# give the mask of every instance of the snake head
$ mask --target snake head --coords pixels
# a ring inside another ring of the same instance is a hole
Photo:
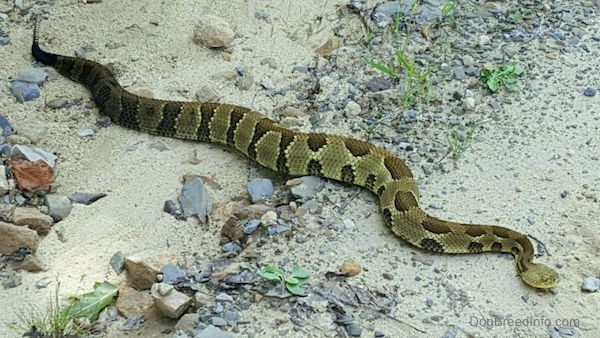
[[[541,264],[537,264],[529,263],[526,271],[520,272],[520,276],[525,283],[535,288],[543,289],[547,289],[552,288],[558,285],[560,278],[557,272],[553,269],[545,265]]]

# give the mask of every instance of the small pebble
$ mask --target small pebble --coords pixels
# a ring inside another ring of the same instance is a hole
[[[178,279],[185,278],[188,274],[183,270],[177,266],[171,263],[167,263],[166,265],[162,267],[161,272],[163,277],[162,282],[164,283],[171,284],[175,283]]]
[[[183,213],[185,217],[197,216],[200,222],[204,223],[208,214],[212,211],[212,200],[201,178],[194,178],[187,181],[182,188],[182,190],[179,199]]]
[[[216,295],[215,299],[218,301],[233,302],[234,300],[234,299],[231,295],[224,293],[220,293]]]
[[[89,128],[85,128],[78,131],[78,135],[83,138],[85,137],[89,137],[94,135],[94,131],[93,130]]]
[[[354,323],[350,323],[350,324],[344,326],[344,327],[349,335],[352,337],[360,337],[362,333],[362,329],[359,324]]]
[[[249,235],[253,233],[257,230],[261,223],[261,221],[256,219],[252,219],[248,221],[244,227],[244,233]]]
[[[106,194],[102,193],[81,193],[77,192],[69,196],[69,199],[74,203],[89,205],[93,203],[103,197],[107,196]]]
[[[340,268],[340,273],[341,273],[346,276],[351,277],[358,275],[361,271],[361,266],[358,262],[351,260],[347,260],[342,263],[342,264]]]
[[[584,89],[583,93],[585,96],[592,97],[596,95],[597,91],[595,88],[588,87]]]
[[[262,178],[256,178],[247,183],[247,190],[250,195],[252,202],[264,201],[270,197],[274,194],[274,187],[272,182],[270,179]]]
[[[589,292],[597,292],[600,288],[600,279],[592,276],[584,278],[584,279],[581,287],[582,291]]]
[[[228,324],[226,320],[223,318],[217,316],[213,316],[211,319],[211,324],[218,327],[226,326]]]
[[[38,85],[34,83],[25,82],[19,81],[11,81],[10,90],[14,97],[20,102],[32,100],[38,98],[40,95],[41,91]]]
[[[241,247],[237,244],[233,242],[230,242],[223,245],[222,250],[225,252],[230,252],[237,253],[241,251]]]

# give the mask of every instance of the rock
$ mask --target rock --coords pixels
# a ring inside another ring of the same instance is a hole
[[[38,85],[34,83],[31,83],[19,81],[11,81],[10,90],[14,97],[20,102],[32,100],[38,98],[40,95],[41,91]]]
[[[28,248],[35,252],[39,243],[39,237],[37,232],[26,227],[14,225],[9,223],[0,222],[0,253],[8,256],[20,248]]]
[[[361,271],[361,265],[358,263],[352,260],[347,260],[341,265],[340,270],[340,272],[344,275],[350,277],[352,277],[358,275]]]
[[[261,218],[261,223],[265,226],[277,225],[277,219],[278,217],[276,212],[271,210],[269,211],[267,211]]]
[[[317,192],[321,191],[325,187],[322,181],[319,177],[313,176],[305,176],[300,179],[302,179],[302,183],[298,185],[291,188],[292,194],[299,198],[303,200],[308,200],[314,198]]]
[[[348,101],[344,109],[344,111],[348,117],[354,117],[358,116],[361,112],[361,108],[359,104],[353,101]]]
[[[2,131],[2,135],[3,137],[7,137],[11,135],[14,131],[14,129],[11,125],[7,118],[4,116],[0,115],[0,128]]]
[[[229,323],[223,318],[218,316],[213,316],[211,319],[211,324],[217,327],[225,326]]]
[[[54,194],[50,194],[46,196],[46,204],[48,208],[48,213],[51,218],[56,222],[60,221],[65,218],[70,214],[71,208],[71,200],[67,197],[62,195]]]
[[[586,87],[583,92],[584,95],[590,97],[592,97],[596,95],[597,91],[595,88],[590,87]]]
[[[229,242],[225,244],[224,244],[222,248],[223,251],[225,252],[232,253],[236,253],[240,252],[242,248],[237,244],[233,242]]]
[[[219,102],[220,97],[219,96],[218,92],[212,84],[205,84],[196,91],[195,95],[196,99],[200,102]]]
[[[78,131],[78,133],[79,137],[83,138],[88,137],[90,137],[94,135],[94,131],[90,128],[85,128]]]
[[[367,83],[366,86],[369,91],[377,92],[387,90],[391,88],[392,87],[392,83],[391,82],[388,78],[384,77],[373,77],[375,78],[371,78]]]
[[[4,165],[0,165],[0,195],[3,195],[10,191],[10,186],[8,180],[6,176],[6,168]]]
[[[177,258],[175,254],[169,253],[165,253],[157,254],[152,251],[143,251],[131,255],[125,258],[125,266],[127,271],[128,283],[131,287],[141,290],[149,289],[157,280],[157,275],[160,273],[162,266],[169,263],[176,264]]]
[[[316,52],[322,57],[326,57],[332,54],[336,49],[340,48],[343,44],[341,39],[337,37],[333,37],[329,39],[325,42],[325,43],[318,48],[317,48]]]
[[[248,74],[244,76],[243,76],[238,79],[236,84],[239,90],[249,90],[252,85],[253,85],[255,81],[253,76],[249,74]]]
[[[581,287],[582,291],[589,292],[597,292],[600,288],[600,279],[593,277],[586,277],[584,279]]]
[[[227,333],[212,325],[209,325],[203,330],[201,332],[194,336],[194,338],[232,338],[234,337]]]
[[[170,285],[162,283],[154,283],[151,288],[151,294],[154,300],[154,303],[158,312],[166,317],[173,318],[179,318],[192,302],[192,298],[176,290]]]
[[[231,46],[234,38],[234,32],[230,27],[228,22],[218,17],[210,15],[204,15],[199,18],[194,30],[194,35],[193,39],[194,43],[210,48],[226,48]]]
[[[247,190],[251,197],[252,202],[264,201],[270,197],[274,194],[274,187],[272,182],[270,179],[260,178],[256,178],[247,183]]]
[[[37,272],[46,270],[45,265],[35,256],[30,254],[26,255],[22,261],[17,261],[13,262],[12,267],[16,270],[24,270],[30,272]]]
[[[362,329],[359,324],[354,323],[350,323],[350,324],[344,326],[344,327],[349,335],[349,336],[354,337],[360,337],[362,333]]]
[[[474,110],[476,105],[475,100],[473,97],[465,97],[463,101],[463,110],[466,112],[470,112]]]
[[[80,204],[89,205],[98,200],[102,198],[108,196],[104,193],[83,193],[77,192],[75,193],[74,193],[68,197],[71,202]]]
[[[188,274],[183,270],[174,264],[169,263],[165,265],[164,265],[161,270],[162,276],[162,282],[168,284],[173,284],[179,279],[185,278]]]
[[[194,303],[195,307],[200,308],[208,306],[214,304],[216,300],[214,296],[211,294],[201,291],[197,291],[199,292],[194,293]]]
[[[252,220],[248,220],[248,221],[244,226],[243,232],[249,235],[253,233],[257,230],[261,223],[261,221],[256,219],[250,219]]]
[[[342,221],[346,230],[351,230],[355,228],[355,222],[353,220],[349,219],[343,219]]]
[[[136,316],[154,317],[154,300],[148,291],[140,291],[127,286],[121,286],[119,289],[118,296],[114,304],[121,316],[128,318]]]
[[[224,293],[220,293],[216,295],[216,300],[222,302],[233,302],[234,300],[234,299],[231,295]]]
[[[22,191],[48,191],[54,179],[54,173],[52,167],[42,160],[38,160],[34,162],[31,162],[27,160],[18,159],[11,161],[11,169],[18,189]]]
[[[15,145],[12,149],[12,153],[11,160],[21,159],[25,159],[31,162],[35,162],[39,160],[42,160],[47,163],[50,167],[54,167],[57,156],[49,152],[43,150],[39,148],[33,148],[23,145]]]
[[[187,313],[182,316],[175,325],[174,328],[175,331],[180,330],[184,331],[188,334],[192,334],[200,317],[200,314],[196,313]]]
[[[21,69],[15,79],[17,81],[32,83],[39,85],[43,84],[48,76],[48,74],[41,68],[35,68],[31,67],[27,68]]]
[[[53,218],[41,212],[36,208],[20,207],[16,207],[13,212],[11,222],[16,225],[26,225],[31,229],[37,231],[38,235],[43,236],[49,233],[51,228],[54,223]]]
[[[212,211],[212,201],[208,192],[205,187],[201,178],[196,177],[187,181],[184,185],[181,193],[179,197],[179,201],[181,205],[183,213],[185,217],[197,216],[200,221],[204,223],[208,214]]]
[[[124,254],[120,251],[116,251],[118,252],[114,253],[109,262],[114,271],[119,275],[125,270],[125,258]]]
[[[6,203],[0,203],[0,220],[7,222],[10,222],[11,217],[13,212],[16,207],[14,204],[9,204],[5,202]]]

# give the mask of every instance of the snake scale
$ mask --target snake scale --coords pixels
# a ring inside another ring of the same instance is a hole
[[[260,164],[279,173],[292,176],[313,175],[350,183],[370,190],[378,196],[381,210],[385,223],[393,233],[415,246],[435,253],[463,253],[506,252],[514,255],[517,271],[524,282],[532,287],[545,289],[555,287],[560,280],[556,271],[545,265],[533,263],[534,249],[529,239],[523,234],[501,226],[465,224],[443,220],[429,215],[419,207],[417,185],[410,170],[404,162],[390,152],[366,142],[351,138],[321,133],[307,133],[294,131],[281,126],[264,115],[245,107],[211,102],[185,102],[161,100],[142,97],[128,92],[119,84],[114,75],[106,66],[89,60],[45,52],[40,47],[38,41],[38,21],[33,32],[32,54],[36,60],[53,67],[62,75],[87,87],[101,113],[110,117],[114,123],[135,130],[155,135],[226,145],[234,148]]]

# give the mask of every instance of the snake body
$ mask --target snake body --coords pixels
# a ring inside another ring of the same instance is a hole
[[[33,38],[32,53],[35,59],[56,69],[60,74],[87,87],[101,113],[110,117],[113,122],[124,127],[155,135],[226,145],[234,148],[260,164],[279,173],[292,176],[313,175],[350,183],[370,190],[378,196],[381,210],[385,223],[393,233],[417,247],[439,253],[463,253],[506,252],[514,255],[517,270],[524,283],[536,288],[553,288],[559,283],[559,275],[550,267],[532,262],[534,252],[532,244],[524,234],[501,226],[465,224],[443,220],[429,215],[419,207],[417,185],[410,170],[404,162],[390,152],[366,142],[352,138],[321,133],[307,133],[294,131],[281,126],[264,115],[245,107],[211,102],[187,102],[160,100],[142,97],[128,92],[119,84],[114,75],[106,66],[89,60],[45,52],[40,47],[38,41],[38,25],[36,21]]]

